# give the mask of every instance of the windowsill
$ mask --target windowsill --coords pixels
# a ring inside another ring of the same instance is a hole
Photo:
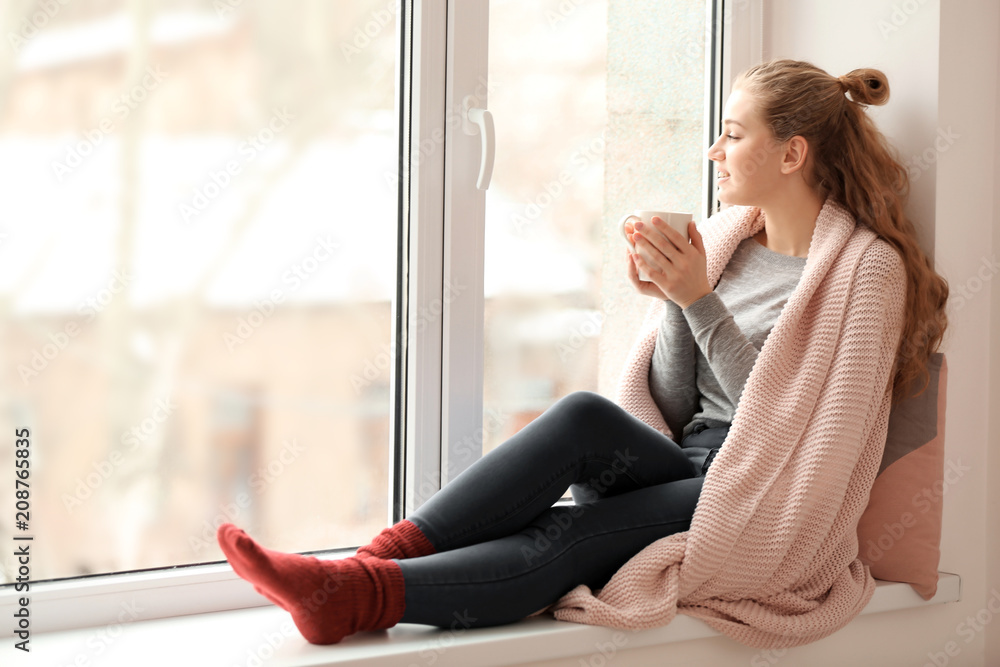
[[[680,614],[668,626],[636,632],[556,621],[549,616],[526,619],[514,625],[453,632],[422,625],[402,624],[384,632],[357,634],[334,646],[314,646],[307,643],[294,628],[287,613],[274,606],[133,622],[120,625],[31,635],[31,655],[12,649],[14,638],[4,638],[3,654],[19,654],[12,664],[33,664],[32,659],[44,656],[60,659],[59,665],[87,664],[118,665],[160,664],[263,665],[270,667],[299,667],[329,665],[395,666],[401,664],[442,664],[509,665],[593,654],[611,641],[618,651],[720,635],[700,621]],[[930,601],[924,601],[906,584],[878,582],[875,594],[862,615],[957,601],[961,596],[961,579],[957,574],[941,573],[937,593]]]

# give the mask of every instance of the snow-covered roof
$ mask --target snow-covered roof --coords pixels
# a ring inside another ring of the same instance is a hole
[[[51,26],[43,11],[33,13],[27,23],[17,24],[7,37],[16,53],[15,67],[21,71],[75,64],[88,59],[101,58],[124,52],[132,48],[135,38],[135,22],[130,15],[124,12],[63,26]],[[232,13],[180,11],[176,12],[159,13],[150,20],[149,41],[154,46],[174,44],[221,34],[231,30],[235,24]]]
[[[241,141],[226,137],[194,136],[185,138],[149,137],[142,143],[129,291],[130,304],[140,308],[194,294],[209,307],[243,308],[280,290],[285,303],[323,303],[391,300],[395,288],[396,191],[391,178],[396,141],[390,132],[372,132],[350,143],[320,142],[291,157],[289,147],[277,138],[250,161],[240,151]],[[121,231],[120,144],[117,135],[109,135],[70,173],[55,174],[53,162],[65,162],[67,151],[80,137],[0,139],[0,234],[0,290],[17,314],[75,312],[103,289],[122,266],[117,248]],[[490,193],[485,240],[490,256],[507,259],[487,262],[486,298],[502,293],[551,294],[587,290],[589,277],[582,258],[541,224],[527,237],[508,223],[516,208],[495,185]],[[230,159],[240,163],[240,172],[216,192],[212,185]],[[196,214],[196,193],[201,193],[207,206]]]

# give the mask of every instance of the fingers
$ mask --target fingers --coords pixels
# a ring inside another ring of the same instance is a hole
[[[633,263],[637,272],[642,271],[647,276],[646,280],[637,277],[638,283],[644,294],[651,295],[660,292],[661,288],[654,282],[653,273],[662,273],[655,264],[647,260],[640,252],[633,256]]]
[[[644,293],[644,283],[640,279],[638,273],[638,267],[636,263],[636,257],[626,249],[627,274],[630,282],[640,293]]]
[[[652,283],[641,281],[638,275],[638,270],[635,256],[626,250],[626,261],[628,265],[627,272],[629,280],[633,286],[641,295],[660,298],[666,298],[665,295],[661,295],[661,290]]]
[[[643,264],[637,264],[638,269],[647,271],[647,275],[654,271],[668,273],[677,266],[677,261],[682,259],[670,242],[660,237],[655,243],[653,239],[660,236],[654,233],[649,236],[636,232],[635,237],[636,256],[637,260],[641,260]]]
[[[634,223],[632,219],[627,220],[622,227],[622,230],[627,241],[630,246],[634,248],[634,241],[633,237],[634,231]]]
[[[677,245],[676,240],[673,241],[665,235],[660,228],[647,223],[639,222],[635,225],[636,230],[633,236],[638,251],[640,238],[646,240],[650,248],[654,248],[661,254],[669,260],[679,252],[683,253],[683,250]],[[660,222],[662,227],[665,227],[683,242],[683,240],[677,232],[667,226],[658,216],[652,219]]]
[[[647,276],[651,276],[651,271],[660,269],[657,262],[665,263],[668,262],[659,256],[656,261],[652,260],[653,253],[659,254],[651,246],[648,242],[643,242],[642,237],[637,237],[636,252],[633,257],[633,261],[637,271],[641,271]]]
[[[639,277],[639,271],[641,267],[637,263],[641,260],[646,267],[650,266],[640,255],[628,253],[627,259],[628,263],[628,276],[633,285],[642,292],[648,283]]]
[[[684,251],[684,246],[688,245],[688,241],[683,235],[661,218],[654,216],[651,223],[653,227],[678,249],[682,252]]]
[[[630,251],[627,248],[625,251],[626,255],[627,271],[627,275],[634,286],[638,286],[638,274]]]
[[[683,246],[687,245],[687,241],[678,231],[668,224],[661,218],[655,216],[651,219],[655,229],[665,236],[669,240],[680,250],[683,251]]]

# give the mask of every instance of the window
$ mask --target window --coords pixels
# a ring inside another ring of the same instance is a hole
[[[450,479],[570,391],[587,388],[610,396],[646,301],[632,294],[622,272],[623,246],[614,226],[623,211],[652,205],[704,215],[710,179],[703,154],[715,88],[721,0],[636,5],[612,0],[439,0],[270,3],[239,0],[80,0],[47,13],[39,3],[17,17],[9,93],[0,116],[0,296],[0,348],[7,357],[8,391],[0,423],[33,429],[33,532],[49,557],[37,560],[34,581],[221,560],[213,538],[216,524],[231,519],[277,550],[310,551],[355,547],[421,504]],[[158,595],[182,596],[188,612],[262,603],[221,565],[116,577],[113,591],[148,589],[145,618],[177,613],[177,600],[157,606]],[[488,191],[476,189],[484,138],[468,117],[469,108],[487,108],[496,120],[495,173]],[[98,592],[66,612],[66,624],[115,619],[121,592]],[[0,455],[10,456],[12,443],[0,437]],[[0,517],[0,541],[13,529]],[[0,610],[11,589],[0,587]]]
[[[704,4],[685,2],[641,4],[596,0],[578,2],[511,0],[491,3],[489,22],[489,72],[495,91],[489,99],[497,127],[497,161],[486,204],[484,450],[493,449],[571,390],[592,390],[613,398],[619,372],[647,299],[635,295],[624,273],[624,246],[615,224],[624,213],[639,208],[691,211],[699,221],[707,208],[705,193],[706,82],[712,59],[706,59],[707,13]]]
[[[213,528],[225,519],[243,525],[275,548],[298,551],[357,546],[389,523],[392,314],[397,262],[397,187],[385,174],[398,164],[396,7],[385,0],[344,2],[82,1],[33,4],[14,22],[13,70],[0,121],[0,179],[3,234],[0,291],[7,306],[0,318],[5,373],[6,430],[33,426],[32,531],[45,556],[33,562],[32,578],[47,579],[220,560]],[[15,403],[33,415],[33,425],[21,423],[10,410]]]

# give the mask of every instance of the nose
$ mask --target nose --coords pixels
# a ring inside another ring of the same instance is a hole
[[[708,159],[716,162],[721,161],[726,157],[720,146],[722,139],[722,135],[721,135],[712,146],[708,149],[707,154]]]

